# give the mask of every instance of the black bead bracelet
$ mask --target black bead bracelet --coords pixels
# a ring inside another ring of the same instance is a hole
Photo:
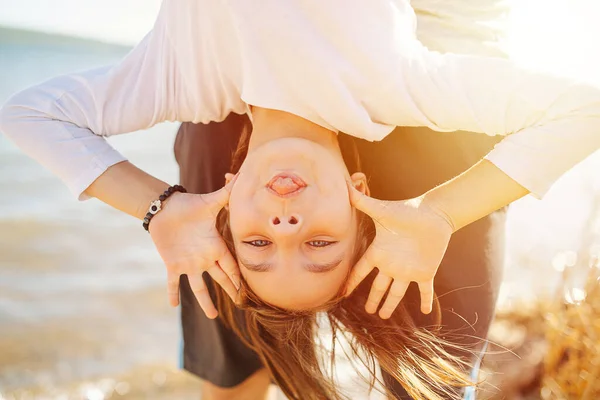
[[[171,186],[160,195],[158,199],[151,202],[147,213],[143,221],[143,228],[147,231],[149,231],[149,225],[151,220],[162,208],[162,202],[164,201],[174,193],[177,192],[185,193],[188,191],[180,185],[175,185]]]

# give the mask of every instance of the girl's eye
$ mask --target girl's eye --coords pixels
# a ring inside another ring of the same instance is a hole
[[[332,241],[318,240],[313,240],[315,241],[311,241],[307,242],[309,246],[314,247],[326,247],[335,243],[337,243]]]
[[[256,247],[265,247],[271,244],[271,242],[267,240],[254,240],[250,241],[244,241],[243,243]]]

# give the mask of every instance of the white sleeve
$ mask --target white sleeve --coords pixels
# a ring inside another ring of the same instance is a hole
[[[396,104],[396,125],[423,125],[439,131],[454,131],[459,130],[483,133],[490,135],[508,135],[485,157],[537,197],[542,197],[550,187],[561,175],[600,147],[600,89],[591,85],[527,70],[503,59],[451,54],[440,54],[420,48],[413,57],[404,57],[402,64],[402,81],[396,86],[399,100]]]
[[[71,191],[82,199],[87,198],[83,193],[89,185],[109,167],[125,159],[101,137],[148,128],[164,120],[191,120],[193,116],[191,105],[186,103],[185,83],[178,69],[167,30],[167,12],[163,8],[152,31],[117,65],[58,77],[14,95],[0,111],[0,129],[26,153],[48,168],[66,183]]]

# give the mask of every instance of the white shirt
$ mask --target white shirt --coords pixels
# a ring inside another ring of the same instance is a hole
[[[408,0],[315,1],[245,0],[165,0],[152,32],[117,66],[58,77],[13,96],[0,112],[0,129],[25,151],[59,176],[77,196],[110,166],[125,159],[101,137],[147,128],[164,120],[203,122],[223,120],[230,112],[245,113],[250,105],[287,111],[335,131],[340,131],[369,140],[381,140],[397,126],[425,126],[438,131],[466,131],[508,136],[486,157],[519,183],[540,197],[559,176],[600,146],[600,89],[521,70],[504,59],[432,52],[417,41],[415,13]],[[428,1],[414,2],[427,7]]]

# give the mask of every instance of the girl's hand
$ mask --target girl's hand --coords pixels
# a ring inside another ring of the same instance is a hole
[[[203,272],[207,272],[227,293],[235,303],[240,283],[239,268],[215,226],[218,213],[228,202],[231,190],[235,180],[235,178],[223,188],[213,193],[201,195],[195,194],[174,193],[165,201],[164,208],[152,220],[149,227],[150,234],[167,268],[168,292],[170,304],[176,307],[179,303],[179,279],[182,274],[186,274],[193,292],[203,310],[208,318],[216,318],[218,313],[212,301],[202,276]]]
[[[371,314],[376,312],[385,294],[389,290],[387,297],[379,312],[380,317],[385,319],[390,317],[404,296],[409,284],[414,281],[418,284],[421,296],[421,311],[426,314],[431,313],[434,295],[433,283],[435,275],[447,248],[448,243],[454,230],[452,224],[445,215],[422,202],[420,198],[403,201],[382,201],[364,195],[349,184],[350,201],[354,207],[370,216],[374,221],[376,228],[376,235],[373,242],[353,269],[348,284],[346,295],[350,294],[367,275],[376,267],[379,271],[374,281],[365,308]]]

